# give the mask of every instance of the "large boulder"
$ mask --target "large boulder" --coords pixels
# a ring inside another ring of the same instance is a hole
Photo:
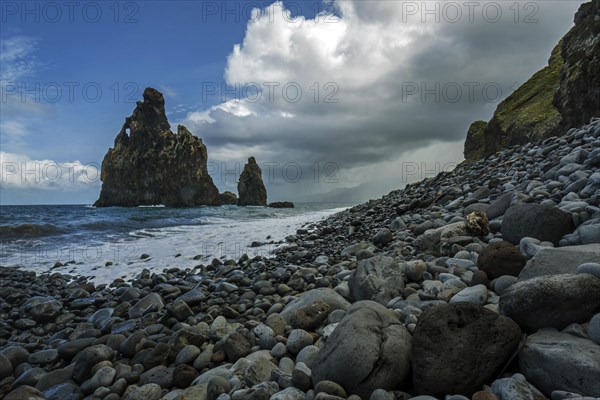
[[[267,206],[267,193],[262,178],[262,173],[254,157],[250,157],[239,179],[238,186],[238,192],[239,196],[238,201],[238,205],[243,206]]]
[[[526,332],[534,332],[541,328],[549,327],[562,329],[572,323],[582,323],[587,321],[596,313],[600,311],[600,280],[589,274],[564,274],[558,275],[541,276],[516,283],[503,292],[499,302],[499,309],[502,314],[514,320]]]
[[[411,354],[413,373],[413,383],[418,393],[442,397],[447,394],[460,394],[470,396],[485,384],[489,384],[495,374],[505,364],[519,344],[521,337],[521,331],[513,321],[481,306],[469,303],[453,303],[433,306],[425,310],[419,319],[413,337],[413,345]]]
[[[587,244],[589,245],[570,246],[554,248],[550,247],[540,247],[539,251],[526,263],[525,267],[518,276],[520,281],[522,281],[540,276],[563,274],[575,274],[578,266],[585,263],[600,259],[600,246],[596,244]]]
[[[95,203],[96,207],[153,205],[182,206],[213,205],[219,204],[219,193],[208,172],[206,147],[198,137],[194,136],[183,126],[179,124],[176,135],[171,130],[166,115],[163,95],[155,89],[147,88],[143,94],[144,102],[138,102],[133,114],[127,118],[114,142],[114,147],[108,150],[102,162],[101,177],[103,184],[99,199]]]
[[[557,390],[577,393],[588,397],[600,397],[600,346],[592,341],[565,333],[557,332],[538,332],[528,337],[519,354],[519,363],[522,374],[534,385],[549,397],[553,391]]]
[[[530,237],[538,239],[542,241],[549,241],[557,245],[563,236],[573,231],[572,218],[557,207],[553,206],[533,203],[526,203],[512,206],[507,210],[503,218],[501,231],[504,240],[514,244],[519,244],[521,239],[525,237]]]
[[[402,295],[404,288],[404,283],[402,270],[394,258],[380,255],[371,258],[360,260],[358,264],[358,268],[351,275],[348,283],[352,295],[355,301],[366,300],[373,300],[385,305],[393,298]]]
[[[312,380],[315,385],[322,381],[332,381],[338,383],[350,394],[355,394],[367,400],[375,389],[393,390],[402,384],[409,373],[410,363],[411,336],[393,312],[378,303],[371,301],[361,301],[352,305],[324,346],[319,355],[312,370]]]
[[[483,251],[478,260],[478,268],[486,272],[487,276],[493,279],[505,275],[518,276],[525,265],[527,260],[521,253],[517,247],[505,241],[501,241],[488,245]]]

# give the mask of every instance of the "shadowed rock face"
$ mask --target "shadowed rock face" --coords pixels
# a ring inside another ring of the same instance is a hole
[[[143,95],[144,101],[138,103],[131,116],[127,118],[115,140],[113,148],[109,149],[102,162],[101,179],[103,183],[101,193],[95,205],[99,207],[112,206],[131,206],[163,204],[167,206],[180,207],[219,204],[219,193],[207,171],[207,150],[201,139],[192,135],[184,126],[178,125],[176,135],[171,130],[165,112],[163,95],[155,89],[147,88]]]
[[[250,157],[247,164],[245,166],[238,183],[238,195],[239,193],[238,205],[243,206],[267,206],[267,196],[266,189],[262,180],[262,173],[260,167],[258,166],[254,157]]]
[[[600,64],[600,1],[592,1],[581,6],[574,19],[575,25],[563,39],[562,54],[564,64],[561,70],[561,80],[560,85],[554,96],[553,104],[559,111],[563,117],[562,128],[567,129],[580,125],[588,123],[592,117],[600,117]]]

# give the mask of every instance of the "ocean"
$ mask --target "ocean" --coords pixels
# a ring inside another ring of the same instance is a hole
[[[116,278],[131,279],[144,269],[160,271],[166,268],[193,268],[201,264],[209,264],[213,258],[238,260],[243,254],[269,256],[286,236],[295,233],[298,228],[323,219],[352,205],[351,204],[329,203],[299,203],[292,209],[276,209],[264,207],[242,207],[232,206],[185,208],[168,208],[159,206],[126,208],[119,207],[97,208],[87,205],[48,205],[0,206],[0,267],[16,266],[39,273],[56,272],[88,277],[97,284],[110,283]]]

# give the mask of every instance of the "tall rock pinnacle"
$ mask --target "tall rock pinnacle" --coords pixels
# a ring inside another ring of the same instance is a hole
[[[115,140],[113,148],[109,149],[102,162],[101,179],[103,183],[101,193],[94,206],[131,206],[163,204],[167,206],[180,207],[219,204],[219,193],[207,171],[207,150],[201,139],[193,135],[182,125],[178,125],[176,134],[172,132],[165,113],[164,98],[162,94],[153,88],[147,88],[143,95],[144,102],[138,102],[131,116],[127,118]]]
[[[254,157],[250,157],[247,164],[245,166],[238,183],[238,195],[239,193],[238,205],[243,206],[247,206],[251,205],[258,206],[267,206],[267,193],[262,178],[262,173],[260,167],[258,166]]]

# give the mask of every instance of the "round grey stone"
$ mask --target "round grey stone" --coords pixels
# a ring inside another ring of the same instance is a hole
[[[305,347],[313,344],[313,339],[311,335],[307,332],[301,329],[295,329],[290,332],[288,337],[287,346],[286,344],[287,349],[290,353],[295,354],[299,353]]]
[[[592,275],[600,279],[600,264],[596,263],[588,262],[590,263],[585,263],[578,266],[576,270],[577,275],[578,274],[582,274],[584,273]]]

